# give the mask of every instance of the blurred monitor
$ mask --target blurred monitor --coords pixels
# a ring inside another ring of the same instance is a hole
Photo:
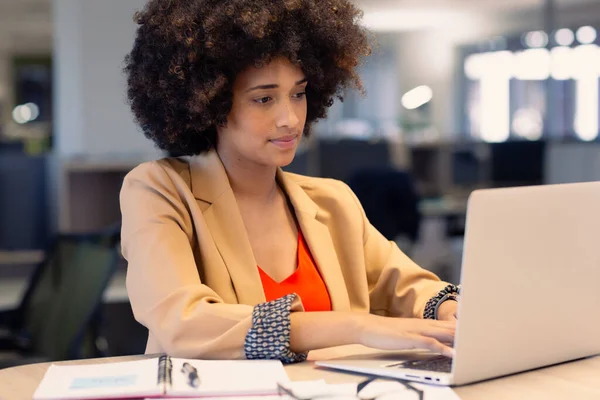
[[[457,149],[452,153],[452,163],[451,167],[452,173],[452,185],[464,187],[475,186],[481,183],[482,179],[482,171],[483,167],[481,159],[478,156],[475,148],[463,148]]]
[[[389,144],[384,140],[374,142],[357,139],[341,139],[339,140],[323,140],[319,141],[318,148],[319,174],[322,177],[338,179],[347,182],[351,179],[354,174],[360,170],[381,167],[386,167],[391,165],[391,158]]]
[[[425,146],[421,147],[414,147],[410,149],[411,169],[411,173],[415,180],[420,195],[424,197],[436,197],[442,194],[440,186],[440,154],[441,150],[439,146]]]
[[[544,169],[545,149],[546,143],[543,141],[511,141],[507,142],[490,144],[491,167],[490,178],[492,185],[501,187],[535,185],[543,184],[544,178]]]
[[[48,236],[46,189],[46,156],[29,156],[19,150],[0,147],[0,251],[9,250],[40,250],[46,248]]]
[[[17,105],[32,104],[36,109],[35,121],[49,121],[52,117],[52,62],[51,57],[47,56],[31,57],[21,56],[17,56],[13,59],[14,89],[15,101]]]
[[[547,184],[553,184],[600,181],[600,143],[596,142],[564,141],[549,143],[546,150],[544,182]]]

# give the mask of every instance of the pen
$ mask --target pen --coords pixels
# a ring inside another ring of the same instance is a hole
[[[187,362],[185,362],[182,367],[181,372],[188,375],[188,385],[194,388],[197,388],[200,382],[200,380],[198,374],[197,369]]]

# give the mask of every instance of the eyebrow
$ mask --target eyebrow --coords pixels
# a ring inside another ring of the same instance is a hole
[[[259,85],[248,89],[245,91],[248,92],[259,89],[274,89],[279,87],[279,85],[275,84],[267,84],[263,85]],[[297,86],[307,82],[308,80],[307,78],[303,78],[295,83],[295,86]]]

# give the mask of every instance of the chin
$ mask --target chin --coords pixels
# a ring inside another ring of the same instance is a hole
[[[274,157],[273,162],[274,166],[279,167],[283,167],[287,166],[292,163],[293,159],[294,161],[296,151],[294,150],[287,153],[281,154],[277,155],[279,156]]]

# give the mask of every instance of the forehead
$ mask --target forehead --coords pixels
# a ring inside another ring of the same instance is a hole
[[[236,86],[241,88],[264,84],[293,85],[298,81],[304,79],[304,74],[301,68],[295,65],[285,58],[277,58],[259,68],[251,67],[239,74],[236,80]]]

